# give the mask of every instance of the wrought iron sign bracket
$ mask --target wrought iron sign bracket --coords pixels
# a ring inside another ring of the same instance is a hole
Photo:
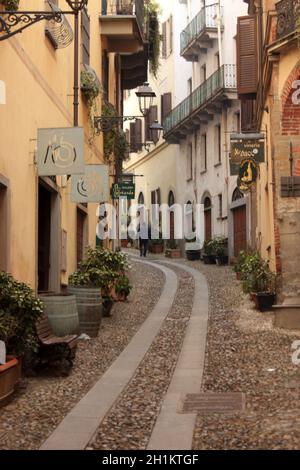
[[[119,125],[125,122],[132,121],[136,121],[140,119],[144,118],[144,116],[109,116],[107,117],[101,116],[99,117],[95,117],[94,120],[94,126],[97,132],[97,133],[104,132],[109,132],[115,128],[119,127]]]
[[[51,11],[47,12],[47,11],[42,12],[38,11],[1,11],[0,15],[0,42],[10,38],[16,34],[20,33],[32,25],[39,22],[44,20],[49,21],[54,21],[57,23],[62,23],[64,15],[75,14],[74,11],[64,11],[57,12]]]

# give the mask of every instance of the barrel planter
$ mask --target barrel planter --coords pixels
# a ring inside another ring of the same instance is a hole
[[[93,338],[97,337],[99,330],[101,322],[103,312],[101,292],[99,288],[69,287],[68,292],[76,296],[77,307],[79,319],[79,324],[80,332],[88,335]]]
[[[19,381],[21,376],[21,370],[20,363],[17,358],[12,357],[8,355],[6,364],[0,366],[0,407],[6,404],[9,398],[14,392],[15,388]]]
[[[39,297],[45,305],[45,314],[48,316],[49,322],[53,331],[56,336],[65,336],[77,334],[79,333],[79,321],[76,297],[74,294],[61,295],[49,294],[44,294]]]

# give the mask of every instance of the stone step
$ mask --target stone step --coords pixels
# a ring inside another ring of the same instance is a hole
[[[283,328],[291,330],[300,329],[300,299],[295,297],[296,298],[286,298],[282,305],[276,305],[272,307],[275,313],[275,327]]]

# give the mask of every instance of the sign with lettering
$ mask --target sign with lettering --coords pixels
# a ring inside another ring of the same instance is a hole
[[[84,132],[83,128],[78,128],[62,128],[38,129],[37,159],[38,171],[39,176],[73,175],[80,175],[84,174]]]
[[[106,165],[86,165],[84,174],[80,176],[72,176],[71,189],[71,201],[77,203],[101,203],[109,201],[109,167]]]
[[[250,139],[246,137],[244,139],[232,140],[231,141],[230,165],[231,175],[239,175],[240,167],[244,160],[250,159],[257,163],[263,163],[265,160],[265,149],[264,140],[258,139]]]
[[[127,184],[121,183],[123,184],[114,184],[112,188],[112,199],[115,200],[122,198],[128,198],[126,199],[131,200],[135,199],[135,185],[133,184]]]
[[[134,175],[132,174],[123,174],[118,177],[118,183],[121,184],[126,184],[133,185],[134,183]]]

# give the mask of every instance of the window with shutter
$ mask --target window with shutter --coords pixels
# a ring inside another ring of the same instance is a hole
[[[141,151],[142,149],[142,121],[141,119],[137,119],[135,123],[135,139],[136,151]]]
[[[149,125],[151,126],[158,118],[158,109],[156,104],[155,106],[151,106],[149,112]],[[153,141],[156,144],[158,141],[159,140],[158,135],[158,131],[149,131],[149,140]]]
[[[130,152],[135,153],[137,151],[136,146],[136,132],[135,127],[136,129],[136,123],[134,122],[135,123],[130,123]]]
[[[171,15],[169,19],[169,50],[169,54],[171,54],[173,50],[173,16]]]
[[[237,68],[238,90],[239,96],[248,96],[248,98],[255,98],[257,90],[258,75],[257,54],[257,40],[256,19],[254,15],[250,16],[242,17],[238,17],[237,34]]]
[[[165,93],[165,94],[161,96],[161,122],[162,122],[172,109],[172,93]]]
[[[162,25],[162,58],[165,59],[167,58],[167,24],[165,21]]]
[[[254,109],[255,101],[253,100],[242,100],[241,103],[241,130],[242,132],[246,132],[255,131],[255,122]]]
[[[81,15],[81,30],[82,52],[82,63],[86,65],[90,65],[90,19],[86,10],[87,9],[83,9]]]

